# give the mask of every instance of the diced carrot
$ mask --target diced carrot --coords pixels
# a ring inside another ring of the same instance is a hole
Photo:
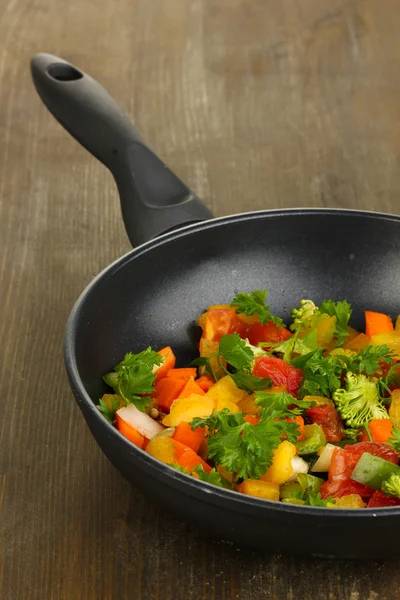
[[[200,395],[204,395],[205,393],[203,389],[196,383],[193,377],[190,377],[188,381],[186,382],[184,387],[180,393],[178,397],[179,398],[187,398],[191,396],[193,394]]]
[[[182,421],[176,428],[174,433],[172,437],[176,440],[189,447],[195,452],[197,453],[204,438],[205,434],[205,428],[200,427],[193,430],[192,429],[189,423]]]
[[[388,315],[381,313],[370,311],[365,311],[366,327],[366,334],[370,337],[379,334],[389,332],[394,330],[392,319]]]
[[[185,380],[185,382],[189,380],[190,378],[191,377],[196,378],[197,372],[196,366],[192,368],[188,367],[190,368],[174,368],[168,371],[167,376],[172,378]]]
[[[293,423],[297,423],[299,427],[299,435],[297,436],[297,440],[300,441],[305,439],[304,422],[304,418],[300,415],[298,415],[294,418],[286,418],[286,421],[290,423],[293,422]]]
[[[157,368],[155,372],[156,380],[157,381],[166,376],[169,371],[174,368],[176,362],[176,358],[170,346],[168,346],[156,352],[164,358],[163,363],[159,366]]]
[[[125,421],[116,413],[116,427],[118,431],[134,444],[140,448],[143,448],[144,443],[145,439],[143,435]]]
[[[177,463],[181,466],[188,469],[189,472],[198,465],[202,465],[205,471],[208,473],[211,471],[211,467],[193,450],[189,447],[174,439],[175,438],[170,438],[174,444],[176,452]]]
[[[195,380],[195,381],[200,388],[205,392],[206,392],[213,386],[215,382],[213,381],[208,377],[204,375],[202,375],[202,376]]]
[[[246,414],[246,415],[244,418],[244,420],[248,422],[252,425],[256,425],[259,423],[260,419],[260,418],[250,414]]]
[[[158,406],[163,412],[168,412],[173,402],[179,395],[183,389],[185,385],[185,381],[181,379],[170,378],[168,377],[164,377],[155,383],[155,387],[152,396],[154,398],[157,400]]]
[[[368,426],[372,437],[374,442],[383,443],[387,442],[392,436],[392,423],[390,419],[374,419],[369,422]]]

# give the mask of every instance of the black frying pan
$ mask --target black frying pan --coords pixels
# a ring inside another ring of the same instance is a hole
[[[138,352],[149,345],[156,347],[172,345],[182,366],[194,358],[198,332],[194,324],[197,316],[210,304],[228,302],[237,291],[268,287],[274,312],[287,320],[291,306],[297,306],[301,298],[310,297],[317,302],[327,298],[348,299],[354,308],[353,325],[362,329],[364,308],[397,315],[400,307],[400,217],[359,211],[302,209],[262,211],[210,220],[212,215],[190,191],[142,142],[136,131],[104,89],[87,75],[57,57],[40,53],[32,59],[32,76],[40,97],[59,122],[89,151],[107,166],[114,175],[120,194],[124,222],[132,245],[142,244],[104,270],[86,289],[77,301],[68,321],[65,340],[65,361],[72,390],[94,437],[105,454],[127,479],[165,507],[217,537],[279,553],[354,558],[388,557],[400,553],[400,508],[341,510],[288,505],[261,500],[211,486],[171,469],[131,444],[105,420],[94,405],[106,390],[101,378],[128,351]]]

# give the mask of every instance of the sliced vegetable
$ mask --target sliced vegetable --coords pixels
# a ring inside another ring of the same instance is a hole
[[[287,391],[296,397],[297,395],[303,375],[301,370],[293,366],[289,365],[282,359],[271,357],[256,357],[252,375],[262,378],[270,378],[275,386],[286,386]]]
[[[126,421],[116,412],[116,426],[117,430],[135,445],[139,447],[139,448],[143,448],[145,438],[138,430],[133,427]]]
[[[206,392],[216,383],[208,377],[204,375],[199,377],[199,378],[195,380],[198,386],[205,392]]]
[[[398,465],[379,457],[366,452],[360,458],[351,475],[352,480],[377,490],[382,488],[382,484],[393,474],[400,474],[400,468]]]
[[[368,503],[367,507],[370,508],[387,507],[396,506],[400,506],[400,499],[392,496],[388,496],[381,491],[377,490],[371,497]]]
[[[188,398],[175,400],[171,407],[170,414],[163,418],[163,425],[170,427],[177,427],[182,421],[189,422],[196,417],[205,417],[211,415],[215,407],[215,404],[213,400],[205,395],[193,395]]]
[[[191,426],[186,422],[182,421],[176,428],[174,433],[172,437],[176,440],[189,447],[197,453],[199,450],[200,446],[204,439],[205,435],[205,428],[199,428],[192,430]]]
[[[336,499],[333,508],[362,508],[366,507],[366,503],[363,500],[360,495],[356,494],[349,494]]]
[[[174,368],[168,371],[166,376],[169,378],[181,379],[185,381],[185,382],[189,380],[191,377],[196,378],[197,374],[197,371],[195,367],[190,367],[186,368]]]
[[[377,442],[386,443],[392,436],[392,421],[388,419],[374,419],[369,422],[367,426],[368,428],[368,433],[365,429],[360,440],[365,441],[369,441],[369,434],[371,435],[372,441]]]
[[[275,343],[283,341],[292,337],[293,334],[283,326],[278,326],[270,320],[268,323],[264,324],[257,322],[247,327],[246,332],[246,336],[251,344],[255,346],[264,342],[266,346],[270,343]]]
[[[298,454],[302,455],[311,454],[316,452],[322,447],[326,445],[326,440],[324,432],[321,426],[315,424],[310,425],[305,425],[304,430],[305,439],[296,443]]]
[[[393,323],[391,318],[387,315],[382,313],[371,311],[365,311],[366,329],[366,335],[370,337],[380,334],[393,331],[394,329]]]
[[[327,442],[339,442],[344,436],[344,427],[338,412],[333,404],[320,404],[322,405],[312,407],[306,410],[306,415],[312,419],[312,422],[321,426],[324,432]]]
[[[389,409],[389,417],[392,422],[396,427],[400,427],[400,389],[397,389],[392,392],[392,398],[391,403]]]
[[[201,396],[205,394],[204,390],[195,382],[194,377],[190,377],[186,382],[183,388],[178,397],[179,398],[188,398],[193,394]]]
[[[208,398],[212,398],[215,402],[219,401],[224,402],[228,401],[236,404],[247,396],[247,392],[237,387],[234,381],[230,375],[227,375],[222,378],[214,385],[210,388],[206,394]]]
[[[240,493],[257,497],[267,500],[279,501],[279,485],[273,483],[260,480],[246,479],[237,488]]]
[[[264,475],[259,478],[262,480],[281,485],[290,479],[293,474],[292,460],[296,453],[296,446],[293,444],[285,440],[280,444],[276,450],[274,450],[272,464]]]
[[[206,473],[210,473],[211,467],[191,448],[183,444],[179,441],[173,438],[169,438],[175,447],[176,457],[176,462],[182,467],[187,468],[190,473],[197,466],[201,465]]]
[[[169,412],[172,404],[178,397],[180,393],[183,389],[185,385],[185,380],[177,378],[164,377],[155,383],[155,387],[152,396],[152,398],[156,399],[159,407],[163,412]]]
[[[168,346],[156,352],[161,356],[163,360],[162,365],[156,365],[153,369],[153,373],[155,373],[156,381],[167,375],[168,371],[174,368],[176,361],[175,355],[170,346]]]
[[[328,443],[322,450],[317,460],[314,464],[311,469],[312,472],[327,472],[329,471],[332,455],[336,447],[334,444]]]
[[[118,410],[116,416],[118,422],[123,421],[128,425],[136,430],[145,437],[150,440],[158,433],[163,430],[162,426],[148,415],[138,410],[134,404],[129,404],[129,405]]]

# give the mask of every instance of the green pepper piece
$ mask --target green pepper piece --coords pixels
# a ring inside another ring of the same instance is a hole
[[[297,479],[303,491],[306,491],[311,494],[314,494],[318,493],[324,481],[323,479],[309,474],[301,473],[297,475]]]
[[[119,376],[117,372],[111,372],[103,376],[103,379],[106,384],[111,387],[116,391],[117,391],[118,385],[118,380]]]
[[[289,497],[289,498],[282,499],[284,503],[301,505],[305,505],[306,503],[305,501],[298,498],[293,497]]]
[[[311,425],[306,425],[304,428],[304,432],[306,439],[296,443],[297,450],[299,455],[306,454],[310,454],[314,453],[326,444],[326,438],[322,427],[315,423]]]
[[[299,482],[291,481],[293,482],[288,482],[280,486],[280,496],[281,500],[285,500],[291,498],[295,498],[302,495],[302,488]]]
[[[351,475],[351,479],[355,481],[363,484],[376,490],[380,490],[384,481],[385,481],[394,473],[400,473],[400,467],[391,462],[366,452],[363,453],[358,462]]]

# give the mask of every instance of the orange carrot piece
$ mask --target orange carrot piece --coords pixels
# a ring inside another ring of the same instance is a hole
[[[178,397],[179,398],[189,398],[192,394],[203,395],[205,394],[204,390],[196,383],[193,377],[189,377],[191,378],[186,382],[184,387],[180,393]]]
[[[197,453],[203,440],[205,436],[205,428],[199,427],[192,431],[190,424],[182,421],[176,428],[174,433],[172,437],[176,440],[189,447],[195,452]]]
[[[191,368],[187,368],[174,368],[169,371],[168,370],[167,377],[184,380],[185,382],[189,380],[190,378],[191,377],[196,378],[197,373],[197,369],[195,367]]]
[[[171,406],[174,400],[178,398],[185,385],[185,381],[181,379],[169,378],[170,377],[165,377],[156,382],[154,390],[152,397],[157,400],[158,406],[161,410],[165,412],[169,412]]]
[[[381,313],[370,311],[365,311],[366,327],[366,334],[370,337],[379,334],[389,332],[394,330],[394,326],[392,320],[388,315]]]
[[[244,420],[248,422],[252,425],[256,425],[259,423],[260,419],[260,418],[250,414],[247,414],[244,418]]]
[[[208,377],[204,375],[203,375],[202,376],[195,380],[196,383],[205,393],[216,383],[213,381]]]
[[[145,437],[129,424],[125,421],[116,413],[116,427],[118,431],[134,444],[140,448],[143,448],[145,440]]]
[[[369,422],[368,426],[372,437],[374,442],[383,443],[387,442],[392,436],[392,423],[390,419],[374,419]]]
[[[157,369],[155,373],[156,381],[157,381],[166,376],[169,371],[174,368],[176,362],[176,358],[170,346],[168,346],[156,352],[164,358],[163,362]]]
[[[177,459],[177,463],[182,467],[186,468],[190,473],[191,470],[201,464],[207,473],[211,472],[211,467],[195,452],[189,447],[174,439],[175,438],[170,438],[174,444],[176,452]]]
[[[299,415],[298,415],[294,418],[286,418],[286,421],[290,423],[293,422],[293,423],[297,423],[299,427],[299,435],[297,436],[297,440],[300,441],[305,439],[304,426],[305,426],[303,417]]]

